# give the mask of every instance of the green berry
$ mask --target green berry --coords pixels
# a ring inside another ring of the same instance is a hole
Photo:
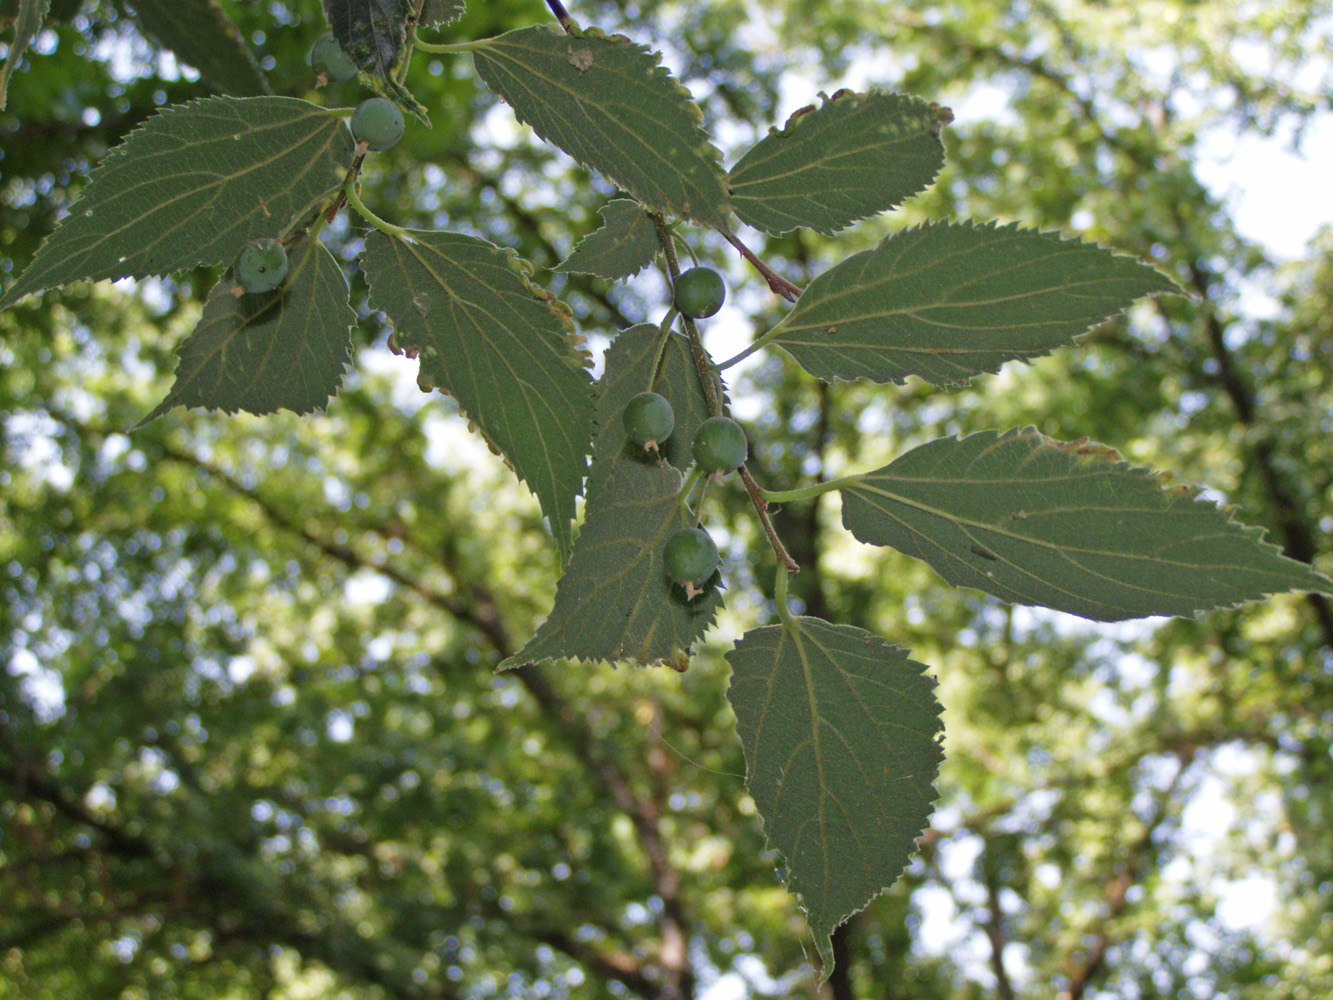
[[[677,531],[667,540],[663,554],[667,575],[674,581],[684,587],[689,600],[702,593],[703,585],[712,577],[718,566],[718,552],[715,544],[706,531],[696,527]]]
[[[694,318],[707,318],[717,313],[725,301],[726,291],[722,276],[711,268],[697,267],[683,272],[675,282],[674,299],[675,305],[684,315]]]
[[[391,100],[375,97],[362,102],[355,110],[350,121],[352,135],[358,143],[365,142],[371,150],[385,150],[396,144],[404,133],[404,117],[398,106]]]
[[[692,449],[696,462],[705,472],[723,475],[734,470],[744,463],[747,455],[748,445],[744,430],[732,419],[722,416],[709,418],[699,426],[692,443]]]
[[[288,260],[285,248],[275,239],[261,239],[249,243],[242,251],[235,265],[235,276],[245,292],[253,294],[272,291],[281,285],[288,272]]]
[[[654,392],[642,392],[630,399],[623,412],[624,425],[631,441],[648,451],[657,451],[659,444],[669,438],[675,426],[674,411],[666,398]]]
[[[326,33],[316,40],[309,54],[309,62],[319,74],[334,82],[344,82],[356,75],[359,69],[331,33]]]

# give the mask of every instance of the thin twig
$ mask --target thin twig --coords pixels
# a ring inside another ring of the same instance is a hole
[[[547,4],[562,27],[567,33],[571,33],[574,27],[574,23],[572,18],[559,0],[547,0]]]
[[[790,555],[779,537],[768,513],[768,501],[763,497],[761,488],[743,464],[737,471],[755,508],[766,536],[778,560],[791,573],[799,572],[800,567]]]
[[[708,404],[709,412],[714,415],[723,415],[723,404],[715,374],[718,369],[708,353],[693,319],[682,314],[689,339],[697,374]],[[737,471],[744,484],[766,536],[780,563],[791,572],[799,572],[799,566],[790,556],[777,533],[768,512],[768,502],[764,499],[761,488],[743,464]],[[656,212],[652,216],[666,261],[673,288],[680,273],[671,235],[661,214]]]
[[[786,279],[771,268],[742,242],[735,234],[725,230],[720,230],[723,237],[740,252],[743,257],[756,268],[765,279],[772,291],[790,302],[795,302],[802,293],[801,287]]]

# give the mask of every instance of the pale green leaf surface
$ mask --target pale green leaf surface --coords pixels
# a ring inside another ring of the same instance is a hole
[[[268,84],[245,41],[217,0],[124,0],[133,11],[142,30],[163,47],[172,51],[179,61],[195,68],[203,79],[217,91],[233,96],[257,96],[269,93]]]
[[[799,893],[828,976],[833,966],[830,937],[833,930],[897,879],[926,828],[936,795],[934,784],[943,755],[938,737],[942,730],[934,680],[903,650],[864,630],[803,616],[789,625],[764,626],[746,633],[726,656],[733,672],[728,691],[746,761],[746,783],[765,824],[769,845],[783,853],[789,890]]]
[[[420,384],[449,393],[537,497],[563,557],[569,555],[576,498],[581,490],[592,423],[593,400],[590,377],[567,311],[527,281],[527,266],[511,253],[476,237],[442,232],[411,231],[405,241],[376,231],[367,238],[363,264],[369,283],[371,306],[385,312],[394,325],[396,348],[420,360]]]
[[[702,114],[686,92],[660,64],[660,56],[620,36],[607,37],[591,29],[573,36],[541,26],[513,31],[479,43],[473,54],[478,76],[542,137],[634,197],[651,211],[675,214],[715,228],[724,228],[729,209],[719,155],[700,126]]]
[[[856,93],[842,90],[818,107],[810,106],[793,114],[782,130],[774,130],[740,158],[730,171],[729,184],[734,211],[742,221],[773,236],[804,227],[829,236],[858,220],[891,209],[931,184],[945,161],[939,130],[953,119],[950,110],[909,96],[884,92]]]
[[[229,98],[215,97],[168,108],[131,134],[92,173],[86,191],[0,302],[1,308],[31,293],[77,281],[160,275],[197,266],[231,264],[249,240],[282,237],[297,218],[305,218],[341,184],[354,150],[351,136],[340,115],[301,100],[282,97]]]
[[[436,28],[457,20],[465,13],[466,7],[465,0],[426,0],[419,23],[421,27]]]
[[[41,27],[50,5],[50,0],[18,0],[17,13],[4,64],[0,69],[0,110],[6,109],[9,85],[13,74],[17,69],[23,54]]]
[[[716,586],[691,601],[667,578],[661,551],[671,533],[687,525],[675,500],[684,478],[663,456],[649,456],[628,441],[621,417],[625,404],[637,393],[651,389],[668,397],[677,413],[678,425],[672,439],[698,425],[702,394],[692,374],[684,338],[646,323],[621,332],[606,353],[605,373],[598,383],[596,438],[589,478],[585,521],[574,544],[573,555],[557,587],[553,610],[528,644],[500,668],[543,660],[572,659],[592,662],[685,665],[692,644],[710,627],[722,602]]]
[[[611,280],[631,277],[653,262],[660,249],[657,232],[651,218],[638,203],[630,199],[615,199],[598,210],[603,219],[603,225],[578,243],[567,259],[556,267],[556,271],[591,274]]]
[[[284,285],[270,293],[243,295],[230,272],[211,290],[197,326],[180,346],[174,384],[165,399],[141,421],[139,427],[178,405],[265,415],[283,408],[302,414],[323,409],[339,388],[351,359],[351,330],[358,318],[348,303],[348,286],[341,267],[317,239],[300,237],[288,246],[289,271]]]
[[[825,381],[865,378],[877,382],[902,382],[913,374],[937,386],[959,384],[978,374],[997,371],[1006,361],[1032,359],[1068,344],[1095,325],[1119,313],[1141,296],[1180,291],[1168,277],[1134,259],[1089,244],[1011,225],[945,222],[922,225],[890,236],[874,248],[854,255],[815,278],[777,327],[774,342],[787,349],[806,371]]]
[[[1184,487],[1168,488],[1154,471],[1126,465],[1112,449],[1096,444],[1057,442],[1031,428],[936,440],[908,452],[884,468],[853,479],[842,487],[843,523],[860,541],[889,546],[927,562],[952,584],[975,588],[1014,603],[1042,606],[1105,622],[1154,615],[1188,616],[1206,609],[1234,606],[1273,593],[1302,589],[1333,594],[1333,583],[1306,565],[1286,558],[1255,529],[1234,522],[1229,513]]]

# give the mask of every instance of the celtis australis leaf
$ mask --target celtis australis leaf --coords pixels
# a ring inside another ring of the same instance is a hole
[[[590,378],[567,311],[527,281],[527,266],[511,253],[476,237],[443,232],[410,231],[404,240],[375,231],[367,238],[363,264],[369,283],[371,306],[384,312],[394,325],[396,349],[419,359],[421,386],[447,391],[537,497],[563,556],[569,556],[576,497],[581,490],[592,423],[593,400]]]
[[[339,187],[352,160],[353,142],[341,115],[300,100],[282,97],[213,98],[168,108],[134,132],[93,171],[82,197],[43,245],[19,279],[0,300],[0,308],[28,294],[77,281],[161,275],[202,265],[229,265],[245,244],[255,239],[281,237]]]
[[[784,856],[788,889],[799,894],[828,977],[833,967],[831,932],[897,879],[926,829],[936,795],[934,784],[943,755],[939,740],[942,727],[934,682],[906,651],[860,629],[802,616],[784,624],[747,631],[726,658],[734,671],[728,691],[746,761],[746,784],[764,821],[768,842]]]
[[[845,90],[793,114],[782,130],[773,130],[737,162],[729,173],[729,186],[734,208],[740,220],[773,236],[803,227],[829,236],[856,221],[892,208],[931,184],[945,161],[939,130],[953,119],[949,109],[904,95],[881,92],[859,94]]]
[[[210,292],[198,325],[180,346],[174,384],[167,396],[140,424],[149,422],[177,405],[265,415],[284,408],[300,414],[323,409],[338,389],[351,359],[351,330],[358,318],[348,303],[348,285],[340,266],[318,240],[300,237],[287,247],[289,270],[282,286],[271,292],[244,295],[230,272]]]
[[[716,586],[691,601],[667,578],[662,552],[668,537],[686,525],[676,499],[684,477],[662,455],[648,455],[629,441],[621,415],[630,398],[649,389],[667,397],[677,414],[677,430],[669,441],[681,434],[681,422],[691,430],[706,412],[683,338],[652,325],[640,325],[621,332],[607,352],[605,373],[598,383],[595,445],[588,480],[586,518],[574,545],[573,555],[557,587],[553,610],[529,643],[500,668],[544,660],[570,659],[590,662],[686,665],[692,644],[711,626],[722,603]]]
[[[606,36],[590,29],[570,36],[552,26],[520,29],[479,43],[473,54],[478,76],[542,137],[634,197],[650,211],[673,214],[716,228],[725,228],[729,207],[718,153],[701,127],[702,114],[683,87],[660,65],[660,56],[620,36]]]
[[[882,469],[853,478],[842,489],[843,524],[861,541],[892,547],[929,563],[951,584],[976,588],[1010,602],[1042,606],[1104,622],[1154,615],[1188,616],[1207,609],[1233,606],[1274,593],[1300,589],[1333,594],[1333,583],[1306,564],[1287,559],[1254,528],[1246,527],[1187,487],[1166,487],[1158,473],[1126,464],[1112,448],[1084,442],[1062,443],[1029,428],[932,441],[908,452]]]
[[[854,255],[815,278],[776,328],[775,343],[788,350],[807,372],[825,381],[865,378],[877,382],[902,382],[913,374],[936,386],[962,384],[975,375],[996,371],[1007,361],[1033,359],[1068,344],[1095,325],[1118,314],[1141,296],[1179,292],[1179,288],[1166,276],[1131,257],[1054,234],[1005,225],[946,222],[918,226],[890,236],[874,248]]]
[[[613,281],[633,276],[651,263],[661,250],[656,229],[651,218],[636,201],[621,198],[613,200],[599,210],[604,225],[579,242],[568,258],[557,267],[556,271],[591,274]]]
[[[195,68],[210,86],[221,93],[239,97],[264,95],[270,92],[267,82],[249,47],[217,0],[127,0],[142,30],[164,48],[171,50],[179,61]]]

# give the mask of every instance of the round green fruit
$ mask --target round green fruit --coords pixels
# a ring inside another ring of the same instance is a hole
[[[328,79],[337,82],[345,82],[357,74],[358,67],[339,44],[331,33],[326,33],[316,40],[309,54],[309,62],[316,71]]]
[[[649,391],[640,393],[630,399],[623,412],[624,425],[631,441],[648,451],[657,451],[660,444],[671,436],[675,423],[674,412],[669,401],[659,394]]]
[[[726,291],[722,276],[717,272],[707,267],[696,267],[681,273],[675,284],[674,299],[676,307],[685,315],[696,319],[711,317],[719,311],[725,301]]]
[[[718,565],[718,552],[715,544],[707,532],[700,528],[688,528],[677,531],[667,540],[663,554],[667,574],[671,579],[685,588],[687,598],[692,599],[702,592],[702,587],[714,574]]]
[[[272,291],[281,285],[288,272],[288,260],[285,248],[276,239],[261,239],[249,243],[242,251],[235,265],[235,277],[245,292],[254,294]]]
[[[369,98],[358,106],[351,117],[350,126],[353,137],[358,143],[365,142],[370,150],[385,150],[396,144],[404,134],[404,120],[402,112],[395,103],[387,98]]]
[[[692,449],[696,462],[705,472],[726,475],[744,463],[747,455],[748,445],[744,430],[732,419],[722,416],[709,418],[699,426],[692,443]]]

